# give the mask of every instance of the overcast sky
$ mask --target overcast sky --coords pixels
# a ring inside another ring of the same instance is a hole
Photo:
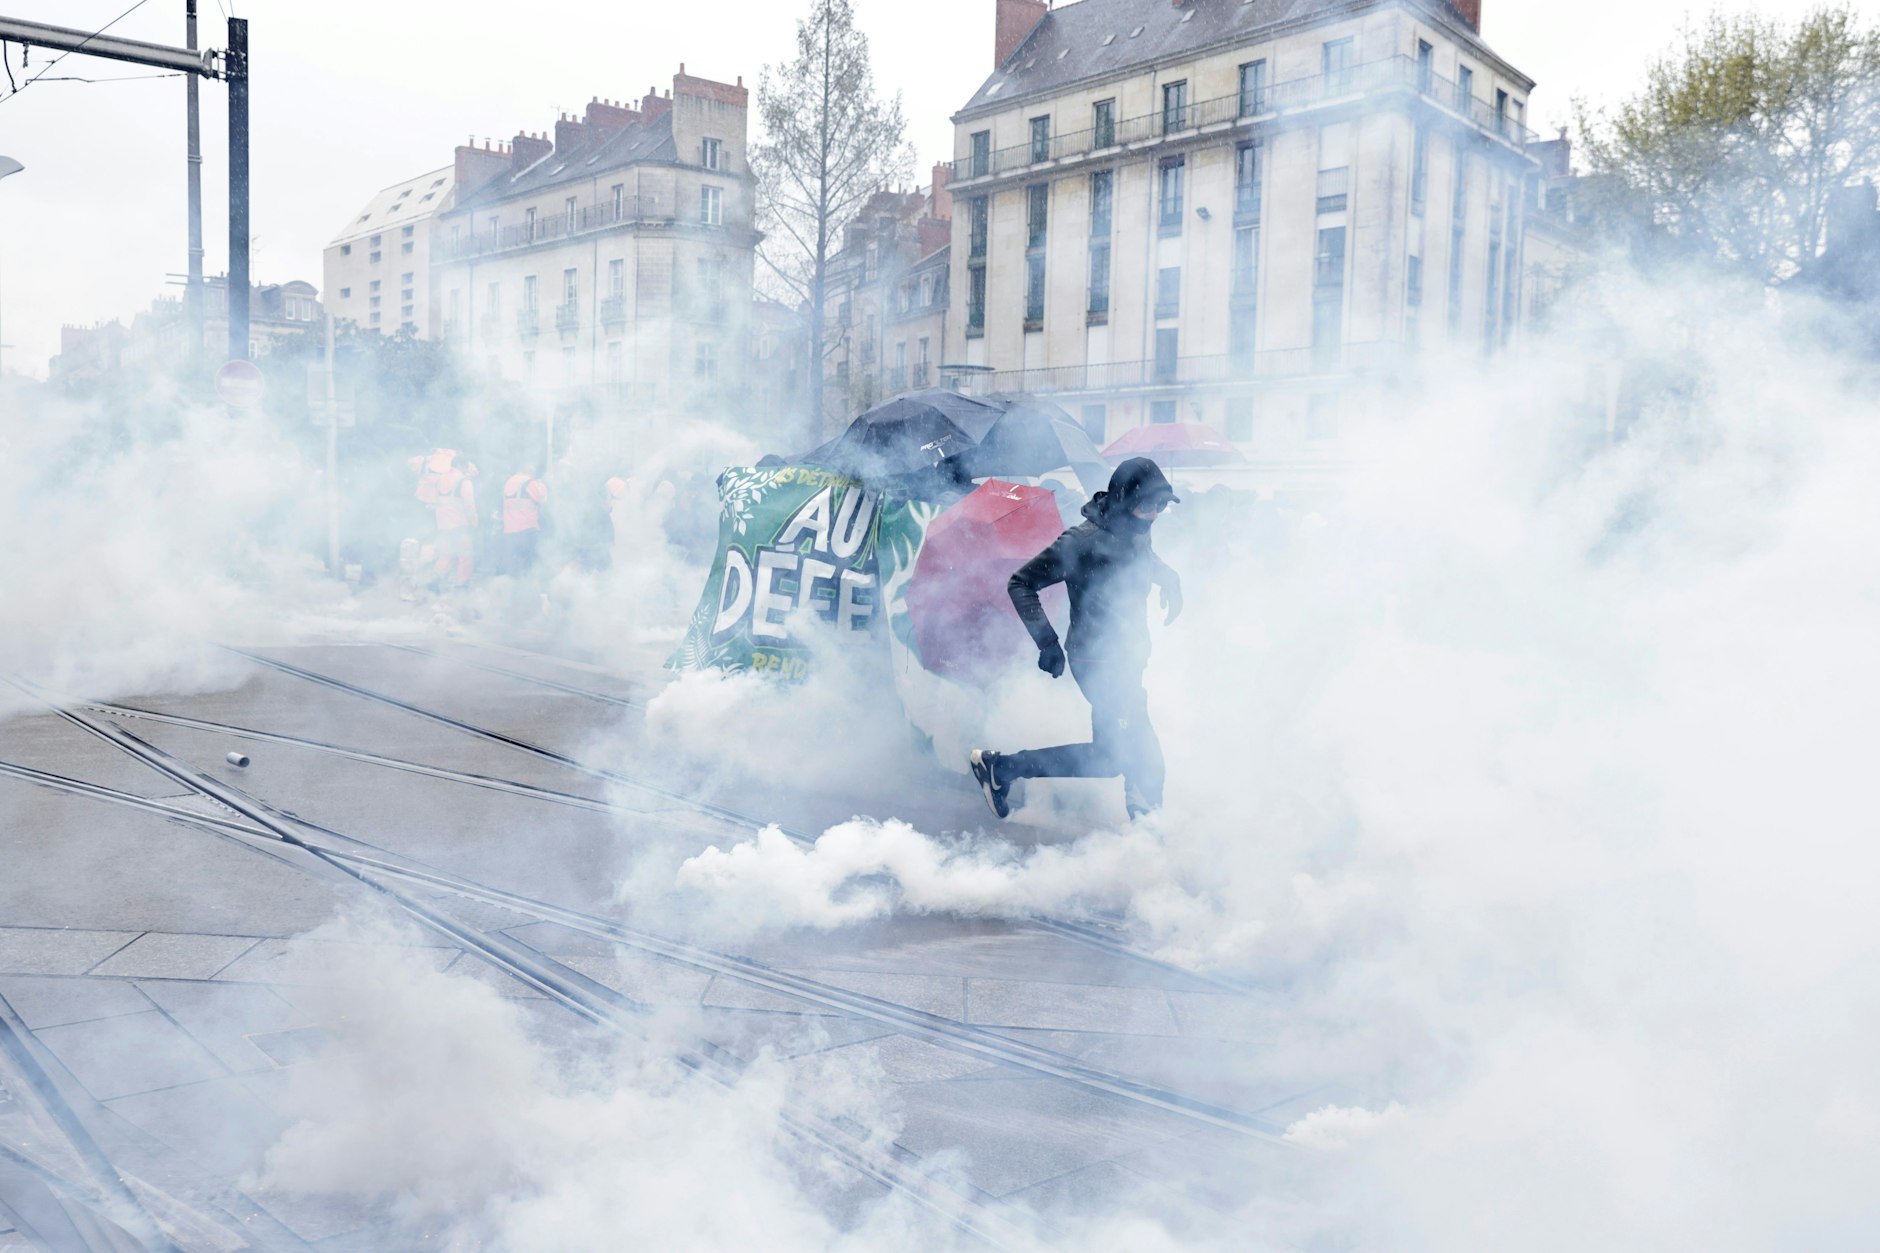
[[[558,107],[576,111],[593,95],[624,98],[667,86],[681,61],[694,74],[754,85],[763,65],[791,55],[794,22],[809,0],[569,1],[538,6],[464,0],[243,0],[235,10],[252,22],[255,276],[257,281],[320,280],[320,249],[377,189],[448,162],[465,137],[552,129]],[[137,68],[73,55],[32,88],[0,102],[0,153],[24,162],[26,171],[0,183],[0,298],[7,367],[43,375],[63,325],[131,317],[186,268],[183,84],[179,78],[97,84],[51,81],[64,74],[106,77],[140,73]],[[1538,80],[1529,120],[1543,133],[1567,119],[1572,96],[1601,100],[1626,90],[1696,8],[1654,0],[1484,0],[1484,35],[1497,51]],[[923,168],[950,153],[952,113],[990,70],[994,0],[855,0],[859,21],[872,38],[878,82],[903,93]],[[205,226],[210,274],[226,268],[225,90],[205,83]],[[0,0],[5,15],[91,29],[121,13],[133,0]],[[147,0],[112,32],[157,42],[182,43],[184,0]],[[204,45],[223,46],[225,0],[202,0]],[[1793,16],[1810,0],[1759,0],[1763,11]],[[52,54],[36,51],[25,74],[37,73]]]

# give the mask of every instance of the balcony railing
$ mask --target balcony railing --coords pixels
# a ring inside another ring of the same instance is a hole
[[[539,309],[532,307],[526,307],[518,311],[517,320],[517,326],[518,334],[522,336],[536,336],[539,332]]]
[[[1416,94],[1521,149],[1537,136],[1509,115],[1497,115],[1491,103],[1473,97],[1463,102],[1452,82],[1421,71],[1414,56],[1398,55],[1265,86],[1261,93],[1234,94],[1116,121],[1113,125],[1051,135],[1048,145],[1028,142],[953,161],[952,176],[956,183],[1003,175],[1116,150],[1124,150],[1241,123],[1247,123],[1399,89]]]
[[[579,301],[569,300],[557,306],[555,319],[557,330],[561,332],[570,332],[578,329],[580,323],[579,318]]]
[[[890,394],[898,394],[908,389],[908,369],[904,366],[897,366],[890,369],[888,383]]]
[[[599,313],[602,324],[609,326],[615,326],[625,323],[627,315],[625,295],[611,295],[601,301]]]
[[[1137,389],[1174,388],[1249,380],[1293,378],[1325,373],[1380,370],[1403,365],[1409,352],[1402,343],[1343,344],[1330,352],[1308,348],[1268,350],[1247,354],[1178,357],[1173,363],[1146,360],[974,373],[962,379],[962,389],[976,395],[999,392],[1062,393],[1099,393]]]
[[[630,225],[671,225],[681,223],[698,226],[696,205],[688,203],[690,212],[682,215],[669,198],[647,195],[589,205],[572,216],[561,214],[438,243],[438,257],[445,261],[455,261],[554,243]]]

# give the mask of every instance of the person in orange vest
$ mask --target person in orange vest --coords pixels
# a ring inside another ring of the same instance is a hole
[[[454,565],[454,581],[459,588],[468,584],[474,571],[476,508],[474,487],[471,480],[474,470],[460,453],[452,456],[449,468],[437,476],[436,522],[438,531],[436,569],[440,578],[451,575]]]
[[[503,492],[502,533],[504,573],[518,577],[526,575],[535,568],[542,525],[542,510],[548,496],[547,486],[536,476],[533,464],[528,464],[506,481]]]

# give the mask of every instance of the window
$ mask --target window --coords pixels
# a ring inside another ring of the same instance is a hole
[[[411,226],[406,226],[402,228],[402,237],[407,238],[413,237],[415,233],[415,227]]]
[[[1112,146],[1116,143],[1115,99],[1098,101],[1093,107],[1093,148],[1100,149]]]
[[[624,297],[625,291],[625,270],[624,259],[617,258],[609,261],[608,268],[608,279],[610,295],[617,298]]]
[[[1083,429],[1092,443],[1100,447],[1104,444],[1107,431],[1107,407],[1102,404],[1087,404],[1082,406],[1081,415]]]
[[[1466,66],[1459,66],[1455,88],[1455,109],[1466,115],[1472,114],[1473,90],[1473,70]]]
[[[1110,303],[1110,289],[1111,247],[1107,239],[1102,242],[1092,244],[1090,251],[1090,274],[1087,313],[1091,315],[1107,315]]]
[[[340,290],[340,295],[341,299],[349,299],[351,296],[351,287],[345,287]]]
[[[1034,329],[1043,322],[1045,297],[1045,256],[1040,252],[1034,252],[1027,256],[1027,281],[1025,317],[1028,329]]]
[[[1354,42],[1350,37],[1326,42],[1322,49],[1322,66],[1324,91],[1329,95],[1347,94],[1354,89],[1355,81],[1352,61]]]
[[[1411,178],[1411,212],[1419,217],[1424,213],[1427,197],[1428,173],[1428,136],[1425,128],[1419,124],[1415,131],[1413,141],[1413,154]]]
[[[378,251],[373,251],[369,257],[369,263],[374,264],[378,264],[381,260],[382,253]]]
[[[1188,87],[1185,80],[1163,85],[1162,131],[1166,134],[1185,130],[1188,125]]]
[[[538,308],[537,277],[531,274],[523,279],[523,308],[532,312]]]
[[[1239,66],[1239,97],[1238,112],[1241,117],[1254,116],[1267,111],[1267,60],[1262,59]]]
[[[1032,163],[1041,163],[1049,160],[1051,156],[1050,116],[1042,116],[1030,119],[1029,125],[1030,143],[1030,159]]]
[[[576,231],[578,218],[576,197],[566,197],[564,204],[565,232],[571,234]]]
[[[1238,297],[1252,297],[1257,292],[1259,236],[1259,226],[1249,225],[1238,228],[1235,233],[1233,292]]]
[[[625,188],[623,184],[616,184],[611,187],[612,217],[613,222],[622,222],[625,218]]]
[[[1164,234],[1180,232],[1183,217],[1185,168],[1183,159],[1178,157],[1165,160],[1160,164],[1158,197],[1160,225]]]
[[[383,299],[378,295],[374,295],[369,298],[369,307],[376,309],[380,307]]]
[[[1036,184],[1027,188],[1027,248],[1040,248],[1046,243],[1049,191],[1049,184]]]
[[[1467,179],[1468,171],[1467,154],[1460,151],[1456,153],[1456,166],[1452,202],[1452,219],[1458,226],[1466,220],[1467,206]]]
[[[380,280],[375,279],[370,281],[369,286],[369,291],[376,293],[380,290],[382,284]]]
[[[1414,348],[1420,341],[1420,324],[1423,299],[1423,280],[1422,257],[1413,255],[1407,258],[1405,306],[1405,342]]]
[[[1235,397],[1227,400],[1225,407],[1224,433],[1230,441],[1244,443],[1253,440],[1253,403],[1250,397]]]
[[[607,342],[606,357],[607,380],[610,384],[618,387],[624,380],[624,354],[622,341],[617,340]]]
[[[1433,87],[1433,46],[1420,38],[1417,42],[1416,59],[1416,81],[1418,90],[1427,94]]]
[[[716,377],[718,369],[718,345],[710,342],[700,342],[695,346],[694,376],[701,380],[710,380]]]
[[[989,130],[972,133],[970,141],[971,163],[970,167],[971,171],[970,177],[982,177],[990,174],[990,146],[991,134]]]
[[[435,196],[435,192],[428,192],[423,196],[421,198],[421,202],[427,202],[433,199]]]
[[[535,380],[535,369],[536,353],[531,350],[523,352],[523,365],[524,383],[532,385]]]
[[[371,237],[370,242],[373,247],[376,248],[380,246],[382,237],[376,234]]]
[[[493,282],[488,285],[486,293],[486,316],[492,319],[499,317],[501,305],[500,294],[501,289],[499,283]]]
[[[1525,142],[1525,103],[1520,100],[1511,100],[1510,105],[1511,115],[1513,124],[1511,138]]]
[[[414,289],[409,287],[401,289],[401,300],[408,302],[414,299]]]
[[[527,241],[532,242],[538,238],[536,227],[536,208],[530,207],[524,212],[525,237]]]
[[[381,313],[376,310],[370,313],[370,324],[377,327],[381,322]]]
[[[413,284],[415,276],[415,272],[406,272],[401,275],[401,283],[408,286]]]
[[[1181,269],[1177,266],[1159,268],[1157,276],[1155,314],[1156,318],[1173,318],[1179,316],[1181,287]]]
[[[401,255],[409,255],[413,254],[415,246],[415,242],[406,242],[401,245]]]
[[[351,256],[352,245],[349,243],[341,245],[341,256]]]
[[[1339,226],[1320,229],[1318,233],[1318,248],[1315,259],[1315,287],[1342,287],[1344,280],[1346,227]]]
[[[1261,208],[1260,167],[1261,145],[1256,141],[1239,144],[1236,151],[1236,214],[1241,217],[1258,218]]]
[[[1104,170],[1091,175],[1091,221],[1090,232],[1093,237],[1108,237],[1112,231],[1114,188],[1114,171]]]
[[[970,200],[968,208],[969,238],[969,257],[984,258],[987,252],[988,239],[989,199],[982,196]]]
[[[1494,127],[1496,134],[1505,136],[1508,134],[1507,124],[1508,120],[1509,94],[1504,90],[1497,88],[1495,95],[1494,120]]]
[[[563,304],[572,304],[578,299],[578,271],[574,268],[566,268],[563,273],[564,282],[563,287]]]
[[[715,138],[706,138],[701,141],[701,165],[706,169],[715,171],[723,169],[722,142]]]
[[[983,334],[985,323],[986,289],[986,270],[982,263],[968,268],[967,323],[969,333]]]
[[[722,189],[714,186],[705,186],[700,188],[700,223],[713,226],[722,225],[723,220],[722,201]]]
[[[1179,333],[1177,328],[1157,328],[1155,333],[1154,382],[1171,382],[1175,380],[1177,372]]]
[[[404,304],[401,308],[401,318],[408,321],[413,317],[414,306],[410,304]]]
[[[1331,394],[1317,394],[1309,397],[1308,404],[1306,435],[1309,440],[1318,441],[1337,439],[1338,427],[1337,398]]]
[[[1317,212],[1321,214],[1339,213],[1346,210],[1348,202],[1349,168],[1342,166],[1337,168],[1320,170],[1317,179]]]
[[[1159,400],[1152,402],[1150,419],[1152,424],[1173,424],[1176,419],[1176,402],[1169,400]]]

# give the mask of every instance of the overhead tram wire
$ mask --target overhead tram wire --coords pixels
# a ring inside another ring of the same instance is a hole
[[[40,80],[68,56],[83,50],[85,44],[101,35],[148,2],[148,0],[137,0],[131,6],[94,31],[76,47],[61,53],[50,62],[37,74],[13,90],[5,97],[0,99],[0,104],[4,104],[25,90],[23,89]],[[9,79],[11,74],[9,65]]]

